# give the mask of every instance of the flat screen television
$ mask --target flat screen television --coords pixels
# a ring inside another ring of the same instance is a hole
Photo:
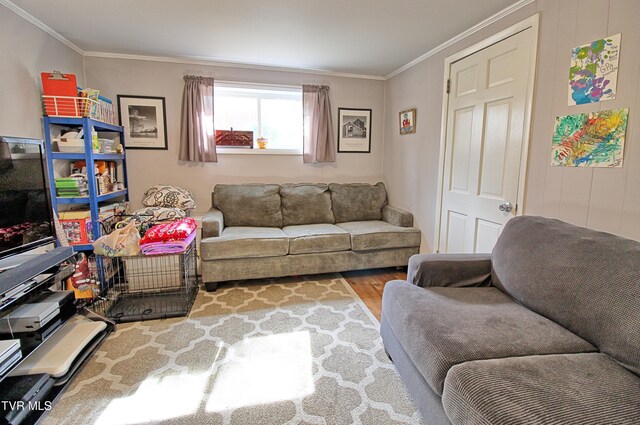
[[[46,182],[44,146],[43,140],[13,137],[0,137],[0,258],[20,253],[54,241],[54,235],[52,221],[52,209]]]

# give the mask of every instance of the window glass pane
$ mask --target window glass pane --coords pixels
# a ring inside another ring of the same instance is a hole
[[[248,97],[218,96],[216,94],[214,106],[214,124],[216,130],[229,130],[232,128],[237,131],[254,131],[254,139],[257,138],[258,124],[258,110],[257,105],[259,101],[255,98]]]
[[[265,86],[237,83],[217,83],[214,89],[214,117],[216,130],[222,130],[253,131],[254,146],[257,150],[256,138],[263,137],[268,140],[267,149],[293,149],[302,152],[303,133],[302,91],[296,88],[272,86]]]
[[[302,146],[303,125],[303,121],[301,100],[261,99],[261,136],[268,139],[268,148],[273,149],[298,149]]]

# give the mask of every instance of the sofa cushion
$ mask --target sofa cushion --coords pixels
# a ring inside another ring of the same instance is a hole
[[[640,424],[640,378],[619,365],[609,356],[599,353],[518,357],[468,362],[457,365],[451,368],[446,378],[442,400],[446,413],[453,424],[572,424],[578,425],[593,424]]]
[[[573,225],[557,220],[531,216],[515,217],[507,223],[493,250],[492,257],[492,280],[494,285],[500,288],[520,303],[560,324],[596,346],[603,352],[612,356],[624,366],[640,376],[640,287],[640,242],[634,241]]]
[[[325,223],[329,223],[333,224],[335,221],[332,210],[331,198],[327,184],[283,184],[280,188],[280,193],[282,205],[283,226]]]
[[[383,319],[387,321],[398,340],[434,392],[441,396],[446,374],[452,366],[466,361],[527,355],[588,352],[596,350],[591,344],[553,322],[516,303],[495,287],[451,288],[421,288],[402,281],[390,281],[385,287],[383,295]]]
[[[365,251],[379,249],[394,248],[413,247],[420,246],[421,237],[419,229],[408,227],[400,227],[378,220],[372,220],[368,221],[357,221],[337,224],[337,226],[348,232],[351,236],[351,246],[354,251]]]
[[[283,256],[288,254],[289,250],[289,242],[287,237],[284,232],[280,229],[268,227],[226,227],[223,231],[221,236],[205,238],[201,240],[201,256],[204,261],[222,259],[268,257]]]
[[[289,239],[289,254],[295,254],[344,251],[351,249],[351,242],[349,233],[334,225],[330,224],[310,224],[306,225],[287,226],[282,229]]]
[[[380,182],[374,185],[358,183],[350,184],[341,184],[333,183],[328,186],[331,193],[332,207],[336,223],[367,220],[380,220],[382,216],[382,209],[387,203],[387,195],[384,183]]]
[[[224,185],[220,184],[215,186],[213,196],[213,206],[223,212],[225,225],[232,226],[277,227],[282,227],[281,199],[279,193],[280,185],[270,184],[254,184]]]

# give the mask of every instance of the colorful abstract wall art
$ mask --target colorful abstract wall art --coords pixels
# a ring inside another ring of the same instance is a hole
[[[569,72],[569,81],[568,106],[598,102],[614,99],[616,95],[616,91],[620,43],[621,33],[613,36],[597,40],[585,45],[577,47],[572,50],[571,65]]]
[[[557,166],[590,167],[622,167],[625,137],[629,108],[610,110],[556,117],[554,133],[552,143],[552,165]]]

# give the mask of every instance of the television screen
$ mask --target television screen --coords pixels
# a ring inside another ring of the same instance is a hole
[[[48,191],[46,184],[44,158],[44,146],[41,140],[10,137],[0,137],[0,258],[30,249],[53,241],[52,214]]]

